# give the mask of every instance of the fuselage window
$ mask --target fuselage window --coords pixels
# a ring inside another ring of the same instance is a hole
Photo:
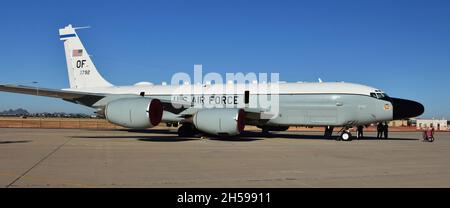
[[[376,94],[377,93],[370,93],[370,96],[376,98],[378,98]]]

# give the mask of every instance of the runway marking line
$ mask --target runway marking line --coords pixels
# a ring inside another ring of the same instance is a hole
[[[27,174],[33,169],[43,162],[45,160],[50,157],[50,156],[56,152],[62,147],[70,141],[73,139],[71,138],[70,138],[62,144],[60,145],[44,157],[41,159],[35,164],[30,168],[18,177],[5,187],[8,188],[9,188],[15,183]]]

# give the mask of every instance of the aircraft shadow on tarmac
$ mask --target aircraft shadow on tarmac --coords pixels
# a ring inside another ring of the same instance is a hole
[[[24,143],[28,143],[32,141],[29,140],[23,140],[19,141],[0,141],[0,144],[11,144]]]
[[[177,138],[181,139],[185,139],[185,141],[194,140],[196,140],[200,138],[201,137],[178,137],[176,132],[169,130],[154,129],[151,129],[147,130],[124,130],[129,132],[144,133],[150,133],[167,134],[176,135]],[[206,137],[211,140],[225,141],[229,141],[244,142],[253,141],[263,139],[261,138],[254,138],[246,137],[241,135],[236,137],[226,137],[210,136],[210,135]],[[254,137],[256,136],[251,136]]]
[[[135,139],[139,141],[154,142],[183,142],[188,141],[199,140],[196,138],[188,138],[178,137],[178,136],[174,134],[173,136],[162,135],[158,136],[150,136],[152,135],[146,136],[139,135],[119,136],[112,136],[114,135],[106,136],[74,136],[71,138],[76,138],[95,139]]]
[[[278,138],[285,139],[302,139],[309,140],[313,139],[320,140],[334,140],[339,136],[335,134],[332,138],[326,137],[322,135],[313,135],[297,134],[278,132],[273,132],[268,135],[262,134],[261,132],[247,131],[243,131],[239,136],[231,137],[227,137],[207,136],[209,140],[228,141],[245,142],[261,140],[262,139]],[[149,133],[168,134],[172,135],[177,133],[171,130],[157,129],[150,129],[148,130],[119,130],[122,131],[132,132],[139,133]],[[408,138],[397,138],[379,139],[370,135],[358,140],[391,140],[393,141],[398,140],[411,141],[418,140],[420,139]],[[195,136],[194,138],[185,138],[182,141],[196,140]],[[178,139],[183,139],[182,137]]]
[[[244,136],[260,137],[273,138],[294,139],[318,140],[336,140],[337,137],[338,139],[338,135],[333,135],[333,137],[326,137],[322,135],[317,135],[297,134],[292,134],[280,133],[276,132],[272,133],[268,136],[255,132],[248,132],[249,134]],[[420,139],[410,138],[395,138],[379,139],[375,137],[371,136],[366,136],[366,137],[359,139],[353,136],[353,140],[393,140],[393,141],[398,140],[411,141],[418,140]]]
[[[98,136],[72,136],[72,138],[98,139],[135,139],[139,141],[152,142],[184,142],[189,141],[200,140],[200,137],[179,137],[176,132],[172,132],[168,131],[164,132],[159,130],[157,132],[150,130],[143,130],[141,131],[130,131],[132,132],[147,133],[148,135],[131,135],[127,136],[127,135],[116,136],[112,135]],[[235,137],[212,137],[208,136],[208,140],[228,141],[243,142],[248,142],[250,141],[261,140],[257,138]],[[150,135],[152,133],[165,134],[171,134],[169,135]]]
[[[112,135],[98,136],[76,136],[71,138],[79,138],[102,139],[136,139],[140,141],[153,142],[182,142],[198,140],[201,138],[197,137],[178,137],[177,133],[172,130],[158,129],[151,129],[147,130],[116,130],[119,131],[123,131],[133,133],[142,133],[148,135],[126,135],[116,136]],[[237,142],[248,142],[274,138],[288,139],[309,140],[335,140],[338,136],[336,135],[331,138],[320,135],[294,134],[290,133],[274,132],[268,135],[263,134],[260,132],[252,132],[246,131],[235,137],[226,137],[206,136],[210,140],[224,141]],[[420,140],[415,138],[398,138],[378,139],[372,136],[368,136],[359,140],[382,140],[415,141]],[[164,134],[162,135],[150,135],[152,134]]]
[[[175,135],[175,138],[178,138],[178,140],[187,141],[200,139],[200,137],[178,137],[176,132],[175,131],[160,129],[150,129],[148,130],[121,130],[123,131],[139,133],[151,133],[166,134]],[[211,136],[207,136],[208,139],[212,140],[225,141],[230,141],[243,142],[259,140],[262,138],[254,138],[238,136],[239,137],[223,137]]]

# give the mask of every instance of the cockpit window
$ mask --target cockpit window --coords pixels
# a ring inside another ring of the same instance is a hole
[[[374,92],[370,93],[370,96],[374,98],[381,99],[388,97],[390,97],[385,93],[379,92],[379,90],[375,90],[378,92]]]

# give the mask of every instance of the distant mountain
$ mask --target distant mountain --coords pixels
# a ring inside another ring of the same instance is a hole
[[[0,115],[27,115],[31,114],[26,110],[21,108],[19,108],[14,110],[12,109],[11,109],[0,112]]]
[[[28,117],[55,118],[102,118],[96,115],[90,115],[82,113],[70,113],[58,112],[50,113],[46,112],[42,113],[30,113],[26,110],[21,108],[19,108],[15,110],[12,109],[3,111],[0,111],[0,116],[24,116]]]

